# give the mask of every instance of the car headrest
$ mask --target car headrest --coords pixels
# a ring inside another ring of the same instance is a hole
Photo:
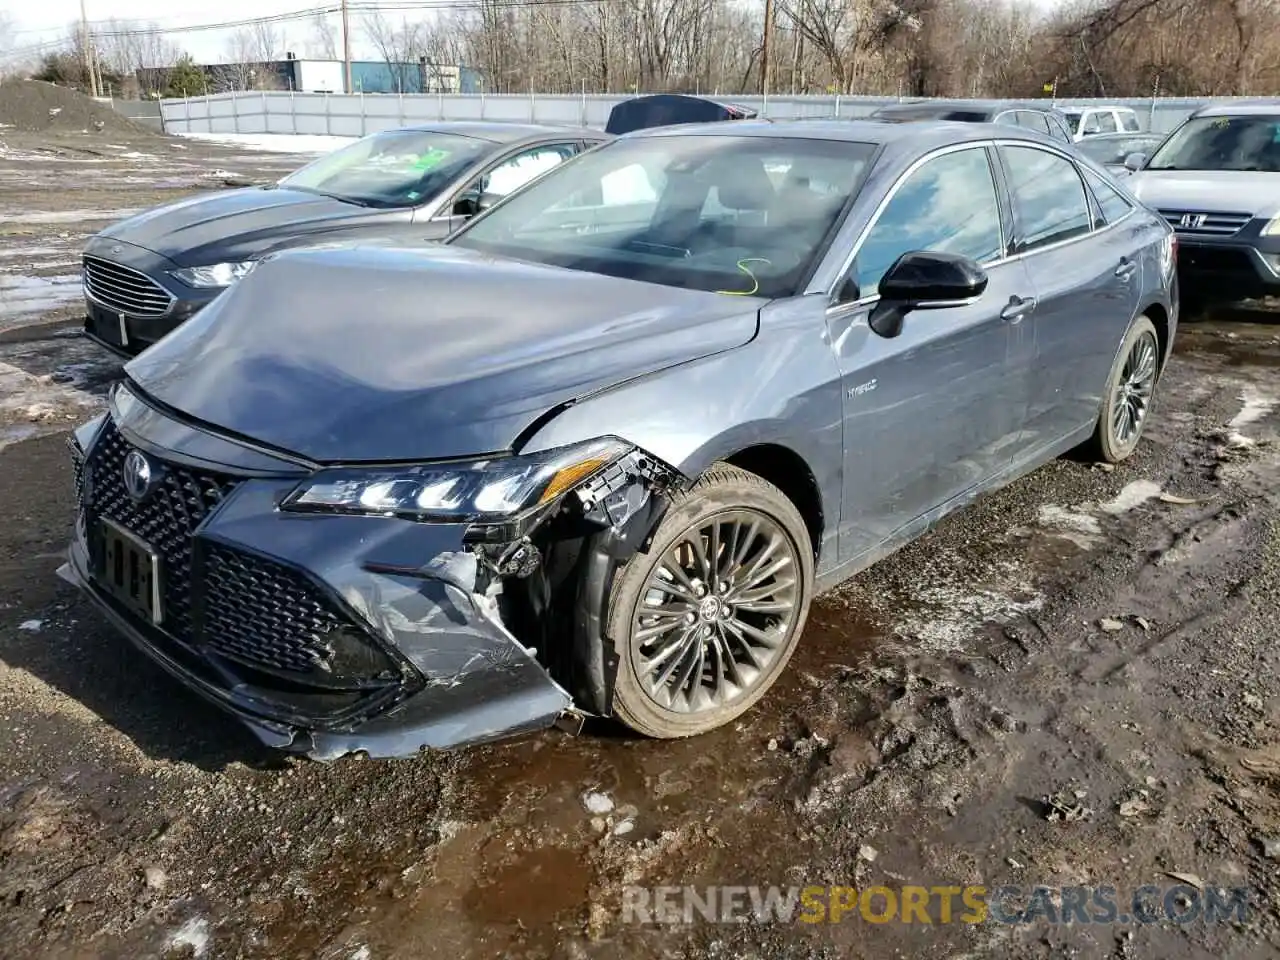
[[[753,158],[744,158],[718,165],[714,171],[708,171],[708,182],[717,188],[717,201],[724,207],[735,210],[763,210],[769,208],[774,198],[774,187],[761,162]]]

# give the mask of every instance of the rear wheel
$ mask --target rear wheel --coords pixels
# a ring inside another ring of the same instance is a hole
[[[1160,357],[1158,336],[1151,319],[1140,315],[1132,325],[1110,371],[1095,432],[1090,442],[1090,452],[1098,459],[1108,463],[1117,463],[1127,458],[1135,450],[1145,426],[1159,370]]]
[[[607,633],[620,655],[613,705],[618,718],[639,733],[663,739],[690,736],[717,728],[745,712],[772,686],[792,655],[805,622],[813,586],[813,551],[803,518],[780,490],[754,474],[726,465],[715,465],[686,493],[675,496],[647,551],[632,558],[618,573],[612,593]]]

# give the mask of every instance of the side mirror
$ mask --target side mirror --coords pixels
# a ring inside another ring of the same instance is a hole
[[[1126,156],[1124,162],[1124,167],[1131,172],[1137,172],[1144,168],[1148,160],[1147,154],[1140,152],[1133,152]]]
[[[905,315],[915,309],[938,309],[962,304],[981,295],[987,288],[988,278],[982,267],[968,257],[936,251],[914,251],[903,254],[888,270],[879,283],[879,302],[872,311],[868,321],[872,330],[889,339],[900,334]]]
[[[479,195],[468,193],[458,198],[455,202],[452,209],[452,216],[468,218],[473,216],[480,212],[479,199]]]
[[[485,192],[480,194],[476,201],[477,208],[477,212],[482,212],[492,207],[503,198],[503,195],[495,193]]]

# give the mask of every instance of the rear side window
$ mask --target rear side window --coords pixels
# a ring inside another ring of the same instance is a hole
[[[1018,251],[1023,252],[1068,240],[1091,231],[1091,216],[1083,183],[1073,163],[1049,151],[1026,147],[1009,147],[999,148],[1007,170],[1017,218]]]
[[[1122,129],[1127,132],[1136,132],[1140,130],[1140,126],[1136,114],[1131,111],[1120,111],[1120,117]]]
[[[1124,217],[1133,209],[1132,204],[1111,185],[1090,171],[1085,170],[1084,174],[1098,204],[1102,214],[1103,221],[1107,224],[1114,224]]]
[[[858,297],[876,294],[881,277],[903,253],[921,250],[949,252],[967,256],[979,262],[996,259],[1004,253],[997,196],[986,149],[977,147],[944,154],[927,161],[909,176],[901,184],[868,233],[859,250],[854,266]]]

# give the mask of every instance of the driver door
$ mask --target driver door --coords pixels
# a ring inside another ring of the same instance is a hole
[[[1022,260],[1006,260],[1008,229],[989,149],[981,144],[937,154],[903,178],[863,238],[845,284],[844,302],[829,311],[830,333],[843,383],[845,461],[839,555],[846,561],[862,555],[914,521],[978,488],[1011,465],[1029,400],[1027,375],[1034,353],[1029,324],[1022,322],[1035,303]],[[870,330],[867,320],[876,302],[879,281],[901,255],[917,249],[963,254],[986,266],[989,282],[985,292],[972,303],[908,313],[900,335],[888,339]]]
[[[506,157],[476,176],[452,197],[431,222],[443,225],[442,236],[461,226],[471,216],[524,186],[533,179],[575,155],[581,147],[578,140],[561,143],[539,144]]]

